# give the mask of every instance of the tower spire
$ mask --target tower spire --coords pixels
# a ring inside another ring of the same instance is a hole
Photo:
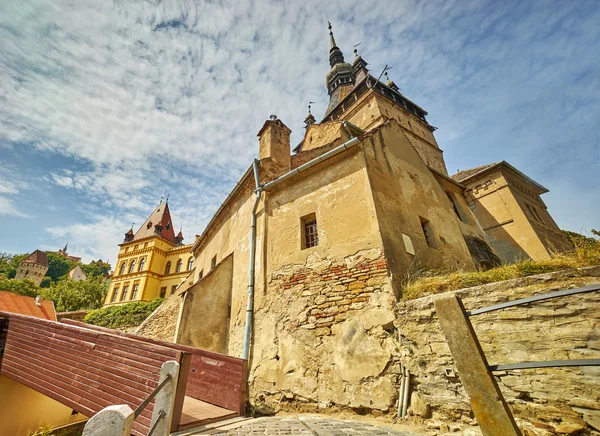
[[[311,101],[308,105],[308,114],[306,117],[304,121],[305,125],[306,125],[305,128],[308,128],[309,125],[314,124],[316,120],[314,116],[312,115],[311,110],[311,104],[315,103]]]
[[[330,37],[330,52],[329,56],[330,66],[332,67],[337,64],[344,63],[344,57],[342,51],[337,47],[332,30],[332,26],[330,22],[328,22],[329,33]]]

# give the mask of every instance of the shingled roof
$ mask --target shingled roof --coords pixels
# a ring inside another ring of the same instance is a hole
[[[133,237],[133,241],[157,235],[170,242],[175,244],[175,236],[168,203],[160,203],[144,223],[137,231]],[[155,228],[158,224],[161,228],[158,234],[155,233]]]
[[[10,292],[0,291],[0,312],[6,312],[30,316],[55,321],[57,320],[55,309],[52,301],[44,300],[40,298],[36,302],[36,298],[20,295]]]
[[[469,169],[460,171],[450,177],[459,183],[469,178],[474,175],[484,171],[489,168],[490,168],[499,163],[493,163],[487,164]]]
[[[39,250],[36,250],[27,256],[23,261],[24,262],[32,263],[48,267],[48,260],[47,253]]]

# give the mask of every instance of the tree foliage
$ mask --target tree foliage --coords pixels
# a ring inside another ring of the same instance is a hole
[[[82,270],[83,270],[87,277],[103,277],[109,274],[111,267],[109,263],[100,260],[96,261],[93,261],[88,264],[81,264],[80,266]]]
[[[38,295],[40,291],[33,281],[29,280],[23,280],[9,279],[5,277],[0,277],[0,291],[6,291],[25,296],[34,297]]]
[[[76,281],[72,280],[67,277],[63,277],[58,281],[51,284],[49,288],[40,289],[40,294],[45,298],[53,301],[57,312],[61,312],[90,309],[96,309],[102,306],[108,287],[107,282],[101,277],[91,277],[86,280]]]
[[[49,276],[55,283],[63,277],[67,275],[72,268],[77,264],[66,257],[60,254],[53,252],[47,252],[48,258],[48,270],[45,276]]]
[[[148,302],[133,302],[115,306],[110,306],[100,309],[91,311],[85,316],[84,322],[110,328],[122,326],[133,326],[141,324],[164,300],[159,298]]]
[[[19,264],[21,260],[28,256],[28,254],[12,255],[2,252],[4,253],[0,253],[0,275],[9,278],[14,278]]]

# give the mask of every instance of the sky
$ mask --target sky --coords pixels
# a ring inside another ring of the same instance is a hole
[[[504,159],[551,190],[542,197],[560,228],[581,232],[600,227],[600,7],[597,0],[559,1],[432,0],[358,1],[297,1],[103,0],[4,0],[0,2],[0,226],[0,252],[23,253],[37,249],[56,250],[69,242],[69,252],[87,262],[100,258],[114,262],[123,236],[133,223],[139,227],[163,197],[168,195],[174,227],[182,227],[187,244],[201,231],[258,152],[257,132],[272,113],[292,129],[292,146],[301,141],[308,102],[313,101],[313,114],[320,120],[329,101],[324,78],[329,69],[327,21],[331,21],[337,43],[351,63],[355,43],[373,75],[378,76],[386,64],[393,67],[388,74],[406,96],[426,110],[450,173]]]

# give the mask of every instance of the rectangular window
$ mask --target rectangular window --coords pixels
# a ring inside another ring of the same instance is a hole
[[[127,283],[126,285],[124,285],[122,294],[121,299],[121,301],[125,301],[127,297],[129,286]]]
[[[140,284],[134,284],[132,290],[131,300],[135,300],[137,296],[139,285]]]
[[[198,278],[198,280],[201,280],[203,277],[203,270],[200,270]]]
[[[116,302],[120,287],[121,286],[115,286],[114,288],[112,297],[111,302],[112,303]]]
[[[435,238],[434,232],[430,222],[426,219],[422,217],[419,216],[421,227],[428,246],[432,248],[437,248],[437,244]]]
[[[175,292],[177,288],[177,285],[172,285],[171,290],[171,294],[172,296]]]
[[[212,258],[211,263],[211,270],[215,268],[217,264],[217,257],[216,255]]]
[[[301,225],[302,249],[318,246],[319,242],[318,230],[317,225],[316,215],[314,213],[305,216],[301,218]]]
[[[160,290],[160,298],[165,298],[167,289],[167,287],[161,287]]]

